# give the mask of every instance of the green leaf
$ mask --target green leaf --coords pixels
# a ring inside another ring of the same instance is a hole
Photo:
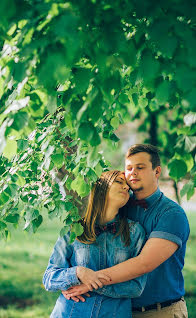
[[[184,160],[187,166],[187,171],[189,172],[192,168],[194,166],[194,162],[193,158],[191,154],[187,154],[183,155],[182,159]]]
[[[91,167],[92,168],[94,168],[96,166],[100,159],[98,155],[97,154],[97,149],[98,148],[95,147],[91,148],[88,152],[87,161],[87,165]]]
[[[48,96],[48,102],[46,106],[47,106],[48,111],[52,114],[54,114],[54,113],[57,109],[57,100],[56,96]]]
[[[160,105],[167,103],[169,99],[170,91],[170,83],[167,81],[165,81],[161,83],[158,87],[156,91],[156,93],[155,97],[159,104],[162,104]]]
[[[148,104],[148,99],[146,98],[140,98],[139,100],[139,104],[142,108],[147,106]]]
[[[18,131],[24,128],[28,123],[28,114],[25,112],[19,112],[14,115],[14,121],[12,125],[11,126],[14,130]]]
[[[196,147],[196,137],[194,136],[186,136],[185,139],[185,151],[190,152],[192,152]]]
[[[101,142],[101,139],[95,127],[94,130],[92,138],[90,141],[90,145],[94,147],[98,146]]]
[[[0,196],[0,205],[4,205],[7,201],[8,202],[10,198],[9,197],[5,192],[5,191],[1,193]]]
[[[10,215],[12,214],[8,215],[5,219],[6,222],[13,223],[18,223],[20,216],[19,214]]]
[[[185,184],[180,192],[180,194],[183,198],[184,195],[187,195],[187,200],[188,200],[193,196],[194,192],[194,183],[191,179],[189,182]]]
[[[23,178],[23,177],[19,175],[17,180],[16,183],[18,186],[24,186],[26,183],[25,178]]]
[[[74,181],[72,181],[71,186],[72,189],[77,192],[79,196],[83,197],[89,194],[90,190],[90,188],[89,184],[86,183],[81,175],[79,175],[79,177],[78,175]]]
[[[55,155],[51,155],[51,158],[56,167],[59,169],[63,166],[64,162],[64,155],[62,154],[53,154]]]
[[[88,107],[88,114],[89,118],[91,118],[94,123],[96,123],[102,115],[103,114],[103,110],[102,106],[103,102],[103,98],[101,94],[99,92],[99,94],[97,93],[96,97],[92,100],[90,105]]]
[[[26,221],[30,221],[29,222],[35,219],[39,216],[39,211],[35,209],[28,209],[27,211],[26,209],[25,216]]]
[[[190,126],[196,123],[196,113],[190,112],[186,115],[185,114],[184,121],[184,122],[186,126]]]
[[[127,94],[123,93],[120,94],[118,99],[120,103],[124,104],[122,105],[129,104],[129,99]]]
[[[70,191],[71,189],[71,184],[73,180],[69,177],[68,177],[65,184],[66,188]]]
[[[110,122],[111,126],[115,129],[117,129],[119,126],[119,118],[117,117],[113,117]]]
[[[99,164],[101,163],[98,163],[95,168],[95,171],[98,177],[100,177],[103,171],[103,169],[101,165]]]
[[[158,45],[163,55],[169,58],[172,58],[175,51],[177,47],[178,41],[177,43],[177,38],[173,36],[167,36],[161,37],[158,42]]]
[[[90,69],[82,68],[78,68],[80,69],[77,69],[74,75],[75,87],[74,91],[80,94],[86,91],[89,85],[89,82],[91,77],[91,73]]]
[[[73,207],[73,203],[68,201],[69,202],[64,202],[64,205],[65,211],[69,212]]]
[[[90,185],[85,182],[81,184],[79,188],[78,194],[82,197],[84,197],[88,195],[90,191]]]
[[[36,231],[39,226],[40,226],[43,221],[43,217],[40,215],[39,214],[38,218],[34,219],[32,222],[34,230],[34,233]]]
[[[92,140],[94,133],[95,128],[94,127],[92,124],[93,123],[87,122],[83,122],[85,123],[81,123],[78,129],[78,137],[82,140],[90,142]]]
[[[70,227],[68,226],[64,226],[60,231],[60,236],[62,237],[68,233],[70,229]]]
[[[71,244],[75,241],[76,237],[76,234],[73,232],[71,232],[70,235],[70,244]]]
[[[61,202],[63,201],[59,202],[56,202],[56,204],[55,208],[51,211],[48,212],[48,215],[50,219],[52,219],[56,217],[60,218],[66,210],[65,206],[65,202]]]
[[[113,142],[117,142],[121,139],[115,135],[117,134],[112,133],[110,136],[110,140],[115,141]]]
[[[177,182],[180,178],[184,177],[187,172],[187,166],[185,162],[181,160],[180,160],[175,159],[171,161],[168,166],[170,170],[169,173],[170,176]]]
[[[7,227],[6,223],[5,223],[1,221],[0,222],[0,231],[1,231],[7,228]]]
[[[23,151],[27,149],[28,145],[28,141],[26,140],[21,139],[17,140],[17,149],[18,153],[19,151]]]
[[[80,236],[84,231],[83,226],[79,223],[73,223],[71,230],[73,232],[77,235],[75,236]]]
[[[12,183],[13,184],[9,184],[7,188],[5,190],[5,194],[6,192],[9,196],[14,197],[16,194],[19,188],[20,187],[16,184]]]
[[[158,61],[152,54],[150,50],[144,50],[141,57],[141,62],[139,72],[139,76],[140,76],[145,80],[143,81],[147,81],[155,78],[159,71],[160,66]]]
[[[3,154],[6,158],[11,159],[12,159],[12,157],[16,154],[17,150],[17,144],[15,140],[7,139],[7,142],[5,147],[3,151]]]

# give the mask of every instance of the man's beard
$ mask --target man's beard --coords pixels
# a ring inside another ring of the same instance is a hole
[[[137,188],[138,189],[133,189],[130,187],[133,192],[136,193],[134,192],[139,192],[143,190],[143,187]]]

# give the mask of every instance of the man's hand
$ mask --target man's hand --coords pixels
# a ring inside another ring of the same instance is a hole
[[[103,283],[101,280],[105,280],[107,282],[111,281],[111,278],[107,275],[101,272],[97,272],[85,267],[78,266],[76,272],[77,276],[82,283],[84,284],[88,287],[88,291],[92,291],[94,287],[94,289],[102,288],[104,284]]]
[[[68,289],[64,291],[62,291],[62,295],[63,294],[65,298],[69,300],[71,298],[73,300],[78,302],[80,300],[84,302],[85,300],[85,298],[81,295],[84,295],[88,297],[90,297],[90,294],[88,293],[89,289],[88,288],[85,284],[80,284],[82,285],[78,285],[71,287]]]
[[[85,302],[85,298],[82,296],[90,297],[90,295],[91,294],[87,293],[88,289],[86,285],[82,284],[80,285],[74,286],[70,288],[67,290],[63,290],[62,293],[64,297],[68,300],[72,299],[73,300],[76,302],[83,301],[81,302]]]

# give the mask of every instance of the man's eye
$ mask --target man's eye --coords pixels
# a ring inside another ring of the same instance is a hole
[[[138,167],[139,170],[143,169],[143,167]]]
[[[122,184],[122,181],[118,180],[116,180],[116,182]]]

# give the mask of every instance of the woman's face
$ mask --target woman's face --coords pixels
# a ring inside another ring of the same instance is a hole
[[[113,182],[109,190],[108,197],[109,202],[113,203],[112,204],[112,205],[116,204],[116,207],[121,208],[119,207],[123,207],[126,204],[129,199],[129,186],[126,181],[124,173],[120,174],[119,174]]]

